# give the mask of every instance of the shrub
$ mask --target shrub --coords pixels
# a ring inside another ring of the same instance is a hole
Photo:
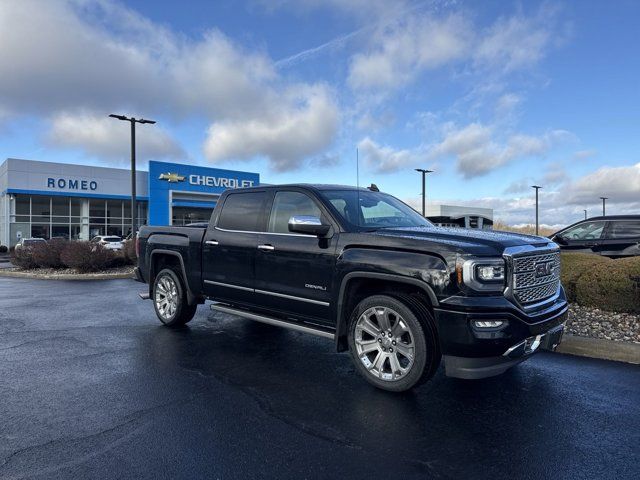
[[[7,246],[1,245],[0,246],[0,253],[7,253],[9,250]]]
[[[587,254],[562,254],[562,280],[568,295],[568,299],[582,305],[618,312],[640,312],[640,257],[634,257],[619,259],[613,259]]]
[[[135,239],[125,240],[122,251],[128,265],[133,265],[137,264],[137,257],[135,247]]]
[[[20,248],[12,252],[11,259],[11,263],[16,266],[22,269],[30,269],[37,268],[37,264],[33,257],[33,248]]]
[[[68,242],[60,239],[55,239],[45,243],[44,242],[34,245],[32,248],[32,253],[33,259],[37,266],[43,268],[51,268],[55,269],[64,268],[65,266],[61,259],[61,252],[65,249]]]
[[[73,268],[82,273],[94,272],[104,270],[113,266],[116,262],[117,254],[112,251],[105,248],[101,245],[84,241],[73,241],[66,244],[60,255],[62,263],[70,268]]]

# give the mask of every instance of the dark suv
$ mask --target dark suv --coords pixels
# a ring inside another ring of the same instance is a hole
[[[552,235],[551,239],[560,246],[563,251],[569,251],[585,253],[593,253],[613,258],[640,255],[640,215],[629,215],[625,216],[617,216],[595,217],[575,223]]]

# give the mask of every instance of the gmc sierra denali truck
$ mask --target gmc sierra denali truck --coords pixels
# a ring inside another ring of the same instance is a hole
[[[142,227],[137,238],[138,258],[137,279],[148,284],[148,290],[139,296],[152,300],[158,319],[168,327],[186,324],[193,318],[198,305],[210,299],[214,310],[333,339],[338,351],[349,351],[357,370],[374,386],[391,391],[403,391],[431,378],[443,358],[446,375],[470,380],[497,375],[541,349],[553,349],[560,343],[568,306],[560,278],[560,253],[557,245],[546,238],[498,232],[436,227],[407,205],[392,196],[371,189],[323,185],[281,185],[227,190],[220,198],[208,224],[185,227]]]

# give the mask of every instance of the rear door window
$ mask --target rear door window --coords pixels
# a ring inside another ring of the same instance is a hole
[[[640,221],[611,221],[609,227],[607,235],[608,240],[609,239],[640,238]]]
[[[261,222],[265,201],[267,196],[265,192],[249,192],[243,193],[228,194],[223,206],[217,223],[217,227],[228,230],[243,231],[261,231]]]

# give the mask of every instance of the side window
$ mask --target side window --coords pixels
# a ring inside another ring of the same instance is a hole
[[[640,221],[611,221],[607,238],[611,239],[634,238],[640,239]]]
[[[244,193],[230,194],[227,196],[218,219],[217,226],[222,229],[244,231],[258,231],[260,218],[264,207],[264,203],[266,196],[266,192],[248,192]]]
[[[604,221],[594,221],[592,222],[585,222],[571,228],[562,233],[561,237],[566,240],[596,240],[601,238],[604,229],[605,223]]]
[[[297,215],[308,215],[321,218],[321,211],[312,199],[305,194],[298,192],[277,192],[273,204],[269,221],[268,232],[279,233],[289,233],[288,224],[290,217]]]

